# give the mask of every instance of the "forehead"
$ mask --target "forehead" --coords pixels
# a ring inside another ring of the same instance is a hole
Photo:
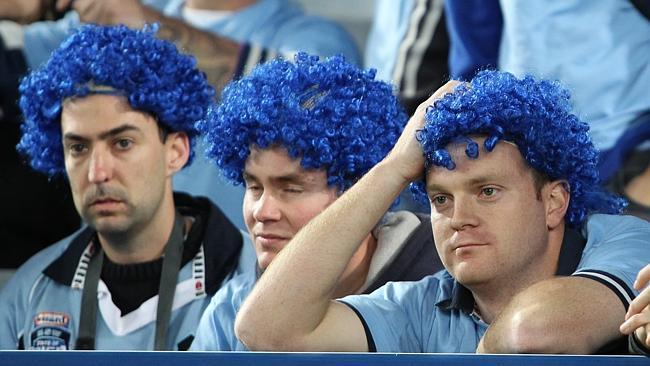
[[[136,125],[141,129],[145,130],[149,128],[157,131],[157,122],[150,114],[133,109],[128,102],[125,97],[107,94],[92,94],[87,96],[67,99],[62,103],[61,124],[62,132],[89,133],[96,131],[104,131],[126,124]]]
[[[264,149],[253,146],[252,145],[249,156],[245,163],[244,172],[244,176],[252,176],[259,180],[290,179],[310,183],[327,184],[327,175],[325,169],[306,169],[300,165],[301,158],[293,158],[289,156],[288,152],[284,147],[276,146]]]
[[[446,187],[464,185],[483,180],[501,180],[505,182],[528,177],[532,178],[531,170],[524,160],[517,146],[509,142],[499,141],[491,152],[484,149],[483,143],[485,139],[476,137],[472,139],[479,144],[479,156],[475,159],[469,158],[465,151],[466,143],[452,143],[446,147],[456,166],[451,171],[444,167],[434,166],[427,171],[426,182],[427,187],[436,186]]]

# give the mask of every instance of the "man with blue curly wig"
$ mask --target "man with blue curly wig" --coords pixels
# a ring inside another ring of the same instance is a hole
[[[478,74],[469,85],[450,81],[419,107],[390,153],[342,196],[307,225],[275,259],[242,306],[236,321],[235,332],[243,344],[254,350],[425,352],[590,353],[627,344],[618,329],[636,292],[633,287],[634,277],[650,258],[650,224],[637,218],[616,215],[625,203],[601,190],[596,169],[596,154],[586,125],[570,112],[569,93],[553,82],[528,77],[518,79],[508,73],[485,71]],[[337,301],[330,300],[338,279],[363,238],[403,188],[423,177],[423,182],[414,185],[415,193],[430,200],[432,236],[445,270],[416,282],[391,282],[369,295],[352,295]]]
[[[260,273],[267,270],[276,256],[301,228],[333,202],[385,156],[400,135],[407,118],[389,84],[375,80],[375,70],[362,70],[349,63],[340,55],[323,60],[300,52],[293,62],[277,59],[257,67],[250,75],[232,83],[225,88],[222,100],[210,119],[202,125],[209,146],[207,154],[233,183],[245,185],[243,208],[244,220],[255,249]],[[386,213],[378,225],[368,229],[334,287],[332,298],[359,293],[370,293],[388,281],[417,280],[442,268],[433,249],[428,218],[404,211]],[[256,273],[247,273],[234,278],[217,292],[201,320],[191,350],[247,350],[234,334],[234,322],[237,311],[257,281]]]
[[[250,253],[249,270],[254,270],[252,255],[239,232],[209,200],[172,192],[172,176],[189,163],[198,131],[195,125],[206,116],[215,94],[193,57],[179,53],[174,44],[155,38],[157,25],[133,31],[123,25],[107,27],[87,25],[75,32],[52,55],[48,62],[22,80],[20,106],[25,117],[19,148],[34,169],[51,176],[63,174],[69,181],[75,205],[87,226],[34,256],[19,269],[0,295],[0,349],[130,349],[183,350],[188,348],[202,312],[224,279],[245,269],[245,254]]]

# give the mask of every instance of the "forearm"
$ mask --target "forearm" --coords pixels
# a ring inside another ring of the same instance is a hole
[[[321,337],[320,327],[327,328],[325,317],[331,311],[335,319],[341,313],[336,311],[345,305],[331,306],[330,300],[338,280],[353,254],[407,183],[395,175],[389,164],[380,163],[329,207],[301,230],[276,258],[266,271],[239,312],[235,329],[240,340],[252,350],[293,350],[314,349],[359,350],[353,347],[345,348],[344,334],[330,343],[327,336]]]
[[[22,24],[27,24],[37,20],[41,17],[44,5],[41,0],[2,0],[0,3],[0,19],[12,20]]]
[[[155,10],[144,6],[143,11],[147,23],[158,22],[161,26],[157,37],[174,42],[178,48],[193,55],[197,60],[198,66],[207,76],[209,82],[216,90],[219,95],[226,84],[233,78],[237,65],[241,46],[238,43],[216,35],[193,27],[180,20],[164,16]]]
[[[491,325],[482,339],[477,352],[482,353],[552,353],[585,354],[593,353],[609,342],[621,336],[617,329],[625,315],[624,306],[616,294],[604,285],[594,280],[580,277],[557,277],[534,285],[516,295]]]

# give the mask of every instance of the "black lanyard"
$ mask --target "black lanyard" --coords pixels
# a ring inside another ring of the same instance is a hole
[[[172,232],[165,248],[158,294],[159,295],[156,318],[154,350],[166,350],[166,337],[171,317],[173,300],[182,258],[183,246],[183,232],[184,220],[182,215],[176,212],[174,226]],[[95,341],[98,301],[97,290],[103,262],[104,254],[97,240],[94,241],[95,253],[90,259],[86,275],[82,294],[79,332],[75,349],[80,350],[95,350]]]

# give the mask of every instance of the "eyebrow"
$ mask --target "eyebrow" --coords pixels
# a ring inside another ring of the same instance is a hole
[[[141,129],[131,124],[124,124],[122,125],[102,133],[98,136],[100,140],[105,140],[107,139],[128,131],[132,131],[141,132]],[[88,141],[89,139],[80,135],[74,133],[69,132],[63,135],[64,140],[82,141]]]
[[[270,180],[275,183],[286,184],[286,183],[305,184],[309,183],[302,174],[298,173],[292,173],[284,175],[271,177]],[[243,179],[246,181],[250,180],[255,181],[259,181],[259,178],[252,174],[245,171],[243,173]]]
[[[483,185],[487,183],[499,181],[498,176],[493,174],[483,175],[478,177],[472,178],[465,182],[463,185],[467,187],[473,187]],[[429,184],[427,183],[425,188],[427,193],[434,191],[448,191],[448,189],[436,184]]]

